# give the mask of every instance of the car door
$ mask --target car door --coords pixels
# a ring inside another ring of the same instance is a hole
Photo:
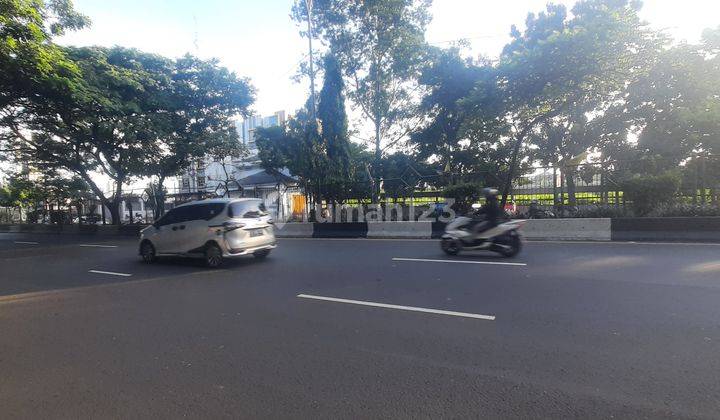
[[[175,240],[176,252],[181,253],[186,253],[197,250],[203,246],[207,240],[208,227],[205,215],[208,204],[204,203],[185,206],[177,225],[177,233]]]
[[[188,229],[188,225],[192,218],[193,209],[194,205],[184,205],[175,209],[176,213],[174,220],[167,227],[167,232],[166,232],[168,253],[185,253],[193,248],[188,248],[188,238],[190,237],[192,229]]]
[[[161,254],[173,252],[171,250],[171,241],[173,240],[174,234],[171,227],[177,219],[178,209],[171,209],[161,218],[153,224],[154,230],[150,238],[151,241],[155,247],[156,253]]]

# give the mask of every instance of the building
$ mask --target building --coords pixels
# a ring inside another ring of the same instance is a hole
[[[269,127],[284,124],[287,118],[285,111],[279,111],[269,116],[251,116],[235,123],[241,141],[248,149],[249,154],[244,157],[224,162],[217,162],[208,157],[192,164],[189,170],[179,178],[179,194],[192,198],[204,196],[254,197],[263,198],[266,206],[277,220],[286,220],[290,217],[293,197],[300,194],[296,181],[292,178],[287,170],[279,171],[267,171],[262,168],[255,142],[255,131],[261,127]]]

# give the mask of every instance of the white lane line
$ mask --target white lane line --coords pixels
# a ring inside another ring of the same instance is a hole
[[[462,317],[494,321],[496,316],[459,312],[442,310],[407,306],[379,303],[374,302],[353,300],[304,294],[300,294],[296,297],[301,298],[318,300],[359,305],[409,311],[428,313],[461,317]]]
[[[14,241],[15,244],[24,244],[35,245],[39,244],[39,242],[29,241]]]
[[[132,274],[122,273],[105,271],[95,270],[89,270],[90,273],[103,274],[119,276],[126,277],[132,276]]]
[[[495,265],[518,266],[527,266],[526,263],[500,262],[490,261],[471,261],[457,260],[435,259],[408,258],[403,258],[395,257],[391,259],[394,261],[406,261],[429,262],[450,263],[473,264]]]
[[[88,247],[107,248],[116,248],[119,246],[113,245],[109,245],[91,244],[81,244],[78,246],[83,247]]]

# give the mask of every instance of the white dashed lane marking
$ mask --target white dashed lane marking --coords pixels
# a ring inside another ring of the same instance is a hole
[[[92,244],[81,244],[78,246],[83,247],[87,247],[106,248],[116,248],[119,246],[114,245],[110,245]]]
[[[495,316],[461,312],[441,310],[428,308],[415,307],[364,301],[337,298],[303,294],[300,294],[296,296],[300,298],[317,300],[358,305],[391,309],[418,312],[435,314],[452,316],[479,319],[493,321],[495,320]]]
[[[132,274],[124,273],[112,272],[108,271],[94,270],[89,270],[90,273],[101,274],[111,275],[118,276],[127,277],[132,276]]]
[[[492,261],[474,261],[458,260],[436,259],[407,258],[395,257],[391,259],[394,261],[403,261],[422,262],[445,263],[475,264],[494,265],[517,266],[527,266],[527,263],[502,262]]]

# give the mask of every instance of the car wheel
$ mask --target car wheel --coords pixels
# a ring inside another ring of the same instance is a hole
[[[260,250],[253,253],[253,255],[255,258],[262,259],[266,258],[270,253],[271,251],[268,249],[262,249],[264,250]]]
[[[206,248],[204,253],[205,257],[205,265],[211,268],[216,268],[222,265],[223,260],[222,253],[221,249],[215,244],[209,244]]]
[[[156,251],[153,245],[148,241],[142,243],[140,251],[140,255],[145,263],[151,263],[155,262],[157,258],[156,255]]]

